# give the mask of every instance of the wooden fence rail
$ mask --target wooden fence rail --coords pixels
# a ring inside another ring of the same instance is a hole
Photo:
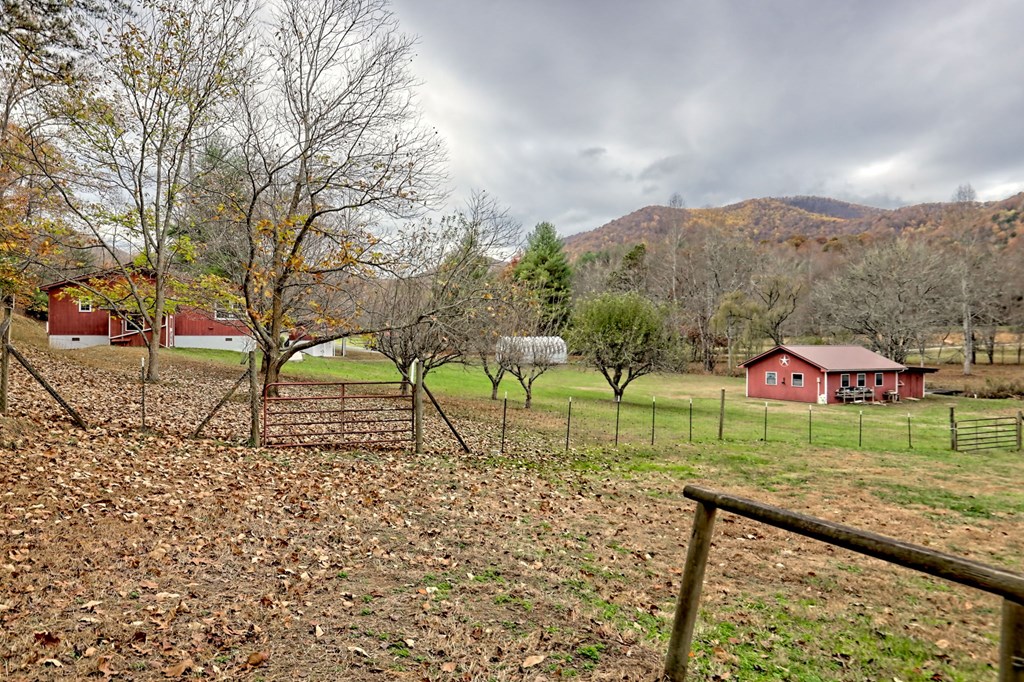
[[[710,549],[716,511],[720,509],[837,546],[1003,597],[999,682],[1024,682],[1024,576],[980,563],[865,531],[701,487],[691,485],[684,488],[684,496],[698,502],[665,666],[665,677],[673,682],[681,682],[685,679],[706,564]]]

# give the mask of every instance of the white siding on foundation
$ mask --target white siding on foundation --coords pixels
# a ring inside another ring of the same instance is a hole
[[[49,338],[49,345],[51,348],[68,349],[73,349],[109,345],[109,337],[105,335],[83,335],[79,336],[69,335],[51,335]]]
[[[176,335],[173,340],[176,348],[194,348],[237,351],[238,352],[247,352],[255,349],[255,341],[250,337],[244,334],[232,336],[220,336]]]
[[[302,351],[304,354],[317,357],[334,357],[334,341],[317,345]]]

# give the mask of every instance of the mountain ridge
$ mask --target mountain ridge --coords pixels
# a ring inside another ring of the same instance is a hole
[[[816,240],[823,243],[835,239],[865,235],[872,237],[903,234],[940,235],[947,228],[943,221],[953,204],[938,202],[918,204],[892,209],[884,209],[818,196],[801,195],[790,197],[768,197],[749,199],[720,207],[691,209],[654,205],[645,206],[594,229],[564,238],[565,250],[572,260],[588,252],[615,252],[638,243],[655,244],[665,242],[671,234],[683,235],[688,231],[702,228],[717,228],[731,234],[757,242],[780,243],[792,240]],[[1024,191],[1001,200],[975,203],[971,224],[993,242],[1007,244],[1021,239],[1024,234]]]

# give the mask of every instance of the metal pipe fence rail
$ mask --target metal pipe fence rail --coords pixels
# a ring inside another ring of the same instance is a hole
[[[1003,598],[999,662],[999,682],[1024,682],[1024,576],[956,556],[943,553],[880,535],[698,486],[685,486],[684,496],[697,502],[696,509],[665,667],[665,677],[672,682],[681,682],[685,680],[706,565],[711,546],[715,517],[719,509],[891,563],[987,592]]]
[[[953,440],[954,449],[961,452],[968,452],[995,449],[1022,449],[1022,423],[1024,423],[1024,415],[1020,411],[1015,417],[995,417],[954,421]]]
[[[265,447],[334,447],[369,446],[400,448],[413,442],[413,411],[412,396],[401,392],[402,382],[280,382],[266,386],[263,397],[262,441]]]

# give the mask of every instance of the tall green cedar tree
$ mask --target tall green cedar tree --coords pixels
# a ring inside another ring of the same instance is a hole
[[[571,309],[571,282],[572,272],[563,248],[562,241],[558,238],[554,225],[547,222],[540,222],[528,238],[527,247],[522,258],[513,271],[516,280],[526,283],[536,294],[542,307],[540,335],[560,335],[567,325]]]

